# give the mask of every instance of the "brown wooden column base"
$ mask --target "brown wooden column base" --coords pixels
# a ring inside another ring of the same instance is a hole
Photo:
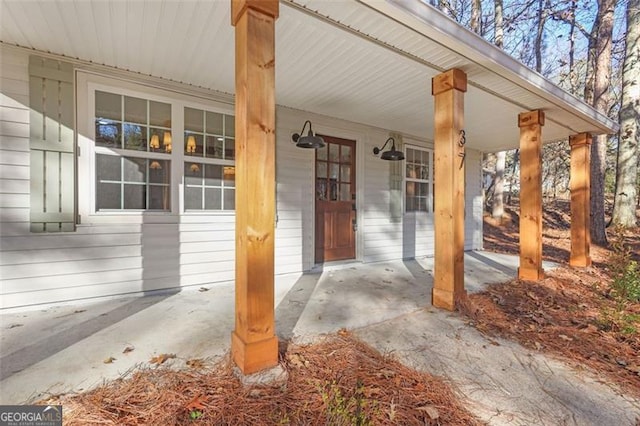
[[[467,293],[466,290],[459,290],[455,292],[436,288],[433,288],[432,293],[432,302],[433,306],[451,311],[454,311],[456,307],[456,302],[462,299],[466,298]]]
[[[569,262],[570,266],[575,267],[588,267],[592,265],[592,259],[589,257],[580,256],[574,257],[572,255]]]
[[[531,281],[538,281],[544,279],[544,270],[542,269],[519,267],[518,270],[518,279],[522,280]]]
[[[278,340],[276,336],[257,342],[244,342],[234,331],[232,334],[232,343],[231,347],[232,359],[245,375],[251,374],[261,370],[276,366],[278,363]]]

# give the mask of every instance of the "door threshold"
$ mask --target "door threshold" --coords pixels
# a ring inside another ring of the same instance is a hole
[[[356,267],[363,264],[363,262],[359,260],[355,259],[346,259],[344,260],[330,261],[322,263],[317,263],[311,268],[311,272],[331,271],[352,268]]]

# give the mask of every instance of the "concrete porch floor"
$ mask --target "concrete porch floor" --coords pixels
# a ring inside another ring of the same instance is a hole
[[[591,377],[583,371],[575,371],[560,362],[507,341],[487,339],[466,324],[460,315],[431,308],[432,258],[369,264],[356,263],[331,265],[310,273],[285,275],[276,277],[276,331],[281,339],[292,339],[296,342],[311,342],[320,335],[347,328],[381,352],[391,352],[407,365],[447,378],[466,400],[474,413],[491,424],[525,424],[634,425],[636,417],[640,417],[640,403]],[[0,404],[20,404],[52,394],[83,390],[119,377],[136,366],[147,366],[152,356],[172,352],[177,358],[168,362],[179,367],[192,358],[215,358],[223,355],[230,349],[230,334],[234,326],[234,295],[232,284],[211,286],[204,293],[193,289],[142,297],[128,297],[27,309],[0,314]],[[465,285],[469,292],[478,291],[488,283],[502,282],[516,275],[518,257],[484,252],[467,252],[465,256]],[[102,362],[110,356],[116,359],[110,365]],[[134,350],[123,354],[128,346]]]

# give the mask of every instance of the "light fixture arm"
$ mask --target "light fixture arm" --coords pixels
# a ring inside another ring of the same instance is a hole
[[[295,142],[297,142],[301,135],[304,135],[304,131],[308,123],[309,127],[309,136],[313,136],[313,134],[310,120],[306,120],[303,125],[303,127],[300,133],[294,133],[292,136],[292,140]]]
[[[373,151],[374,155],[378,155],[387,145],[391,140],[392,143],[391,151],[395,151],[395,140],[393,137],[389,137],[385,142],[381,148],[374,147]]]

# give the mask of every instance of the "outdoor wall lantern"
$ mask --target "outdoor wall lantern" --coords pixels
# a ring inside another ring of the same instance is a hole
[[[306,120],[300,133],[301,134],[295,133],[292,136],[292,141],[296,142],[296,146],[300,148],[306,148],[319,149],[325,147],[325,142],[320,136],[314,135],[312,129],[310,120]],[[308,123],[309,127],[308,133],[305,137],[303,134]]]
[[[381,148],[374,147],[373,152],[377,156],[385,147],[391,140],[392,144],[391,149],[382,153],[381,158],[382,160],[397,161],[404,160],[405,158],[403,152],[396,150],[395,145],[395,140],[393,137],[389,137]]]

